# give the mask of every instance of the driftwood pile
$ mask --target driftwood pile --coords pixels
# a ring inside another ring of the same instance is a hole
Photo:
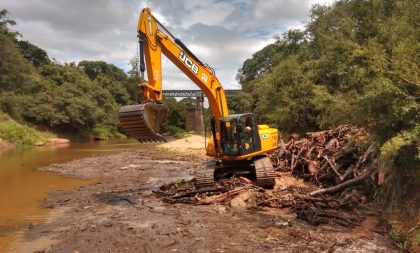
[[[215,183],[213,187],[197,188],[194,184],[194,180],[188,181],[179,181],[164,185],[154,192],[159,197],[163,200],[170,203],[207,204],[222,203],[229,204],[234,197],[245,192],[251,193],[256,200],[255,208],[269,207],[276,208],[289,208],[295,212],[298,218],[305,220],[314,225],[329,223],[334,223],[350,227],[358,224],[365,218],[359,208],[366,200],[362,183],[373,177],[373,168],[376,162],[374,148],[367,145],[368,135],[364,130],[351,125],[344,125],[332,130],[306,133],[306,138],[295,140],[290,140],[287,144],[282,143],[279,149],[269,155],[278,177],[295,177],[304,179],[307,183],[296,185],[278,185],[274,190],[265,190],[255,185],[246,177],[223,179]]]
[[[213,187],[197,188],[194,183],[194,179],[189,181],[182,180],[162,185],[159,189],[154,191],[154,194],[161,198],[164,201],[170,203],[182,203],[203,205],[217,203],[229,200],[243,192],[254,189],[255,190],[260,190],[260,188],[252,184],[251,180],[241,177],[237,178],[222,179],[215,183]]]
[[[352,227],[359,224],[364,218],[363,212],[359,210],[359,205],[365,201],[365,196],[359,192],[354,190],[346,191],[339,195],[333,196],[320,195],[316,196],[310,196],[311,189],[306,187],[290,186],[285,189],[281,189],[274,191],[269,195],[265,193],[257,193],[258,206],[263,206],[277,208],[289,208],[295,212],[298,218],[304,220],[313,225],[325,224],[330,223],[334,223],[348,227]]]
[[[335,129],[324,131],[306,133],[306,138],[298,140],[291,140],[286,144],[282,143],[279,149],[270,155],[271,160],[276,171],[287,172],[309,181],[321,187],[330,187],[309,193],[313,196],[323,193],[333,193],[338,192],[344,189],[361,183],[372,176],[373,171],[372,168],[376,161],[374,154],[374,148],[366,145],[368,136],[364,129],[358,128],[352,125],[342,125]]]

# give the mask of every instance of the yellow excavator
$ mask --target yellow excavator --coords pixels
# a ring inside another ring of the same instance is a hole
[[[257,185],[267,188],[273,187],[275,183],[274,169],[266,153],[277,148],[278,140],[278,130],[264,125],[257,125],[255,117],[253,113],[235,114],[229,115],[225,92],[216,75],[214,69],[199,60],[181,41],[173,36],[152,14],[150,8],[144,8],[140,15],[137,28],[139,40],[140,62],[140,72],[143,80],[139,87],[142,100],[140,104],[124,106],[119,110],[119,119],[123,128],[127,134],[141,142],[147,142],[166,141],[160,133],[162,124],[170,108],[163,102],[162,89],[162,76],[161,59],[162,53],[172,62],[202,90],[207,98],[212,117],[211,122],[211,134],[206,149],[206,154],[214,159],[204,162],[200,169],[196,170],[196,185],[200,187],[212,186],[215,180],[232,176],[245,176],[253,179]],[[145,70],[147,70],[147,82],[144,77]]]

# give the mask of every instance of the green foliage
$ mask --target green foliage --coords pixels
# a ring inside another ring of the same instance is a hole
[[[55,136],[47,132],[46,133],[42,133],[32,127],[22,124],[18,123],[10,118],[7,114],[0,112],[0,139],[6,140],[6,141],[20,145],[32,145],[39,141],[44,141],[47,139],[54,137]]]
[[[176,180],[174,184],[177,186],[175,187],[179,187],[186,184],[187,182],[188,184],[188,180],[183,178],[181,179]]]
[[[407,252],[409,248],[410,242],[407,237],[401,230],[397,227],[395,222],[390,222],[391,229],[390,229],[389,233],[389,237],[396,246],[403,252]]]
[[[420,159],[420,126],[416,126],[415,128],[411,129],[411,131],[404,131],[396,136],[387,141],[381,148],[381,159],[384,168],[391,168],[395,163],[397,158],[401,153],[404,148],[411,146],[417,148],[417,151],[413,155],[410,162],[413,162]]]
[[[127,76],[124,71],[118,68],[114,65],[113,64],[109,64],[103,61],[80,61],[78,65],[86,74],[91,80],[95,80],[99,75],[106,75],[112,77],[116,80],[120,82],[123,82],[127,80]]]
[[[185,129],[185,122],[186,110],[187,106],[186,103],[182,102],[177,102],[175,98],[165,98],[164,101],[169,107],[169,112],[165,121],[164,126],[165,132],[172,131],[166,129],[170,126],[172,126],[181,129]]]
[[[33,66],[22,56],[17,45],[15,41],[7,35],[0,33],[0,57],[1,61],[0,68],[0,92],[12,91],[16,93],[22,93],[25,91],[32,92],[36,92],[40,90],[42,86]]]
[[[186,126],[186,116],[187,108],[192,107],[196,107],[196,100],[192,98],[184,98],[178,101],[174,98],[165,98],[164,101],[169,107],[169,112],[163,126],[164,134],[171,135],[177,138],[182,138],[186,136],[185,128]],[[206,120],[209,118],[209,111],[208,109],[204,111],[207,116],[205,116]],[[209,126],[211,124],[207,121],[205,122],[206,126]]]
[[[0,123],[0,138],[7,141],[21,145],[30,145],[35,144],[39,137],[38,132],[33,128],[21,125],[15,122],[7,122],[3,123]]]
[[[138,86],[141,82],[142,84],[142,79],[140,75],[139,66],[139,61],[137,57],[132,57],[134,58],[130,59],[131,70],[128,71],[127,91],[128,91],[131,101],[139,102],[141,100],[139,94],[138,90]]]
[[[96,125],[92,130],[92,134],[102,139],[106,139],[113,135],[109,129],[105,126],[101,125]]]
[[[397,209],[404,205],[402,212],[406,218],[414,218],[419,215],[420,205],[420,197],[418,193],[420,186],[420,126],[417,126],[410,130],[404,131],[389,140],[382,146],[380,155],[381,161],[381,170],[385,177],[386,181],[385,185],[382,188],[379,198],[380,202],[384,204],[388,210]]]
[[[17,32],[11,31],[9,28],[9,26],[13,26],[17,23],[13,20],[7,18],[8,13],[9,13],[6,9],[2,9],[1,11],[0,9],[0,33],[9,37],[10,38],[15,40],[17,36],[21,35]]]
[[[111,64],[100,61],[81,61],[78,66],[74,63],[62,64],[50,61],[48,56],[44,50],[26,41],[18,41],[8,28],[15,22],[6,19],[7,11],[1,11],[0,16],[0,57],[2,61],[0,65],[0,110],[5,111],[15,119],[50,128],[55,131],[84,132],[97,132],[116,135],[119,125],[117,113],[121,105],[125,105],[131,102],[127,89],[129,80],[124,71]]]
[[[171,125],[167,124],[164,129],[165,130],[165,134],[172,136],[173,136],[178,139],[180,139],[186,137],[186,133],[185,130],[176,126]]]
[[[420,246],[420,228],[416,228],[414,231],[414,243],[416,246]]]
[[[113,78],[109,76],[101,74],[101,75],[97,76],[95,80],[94,81],[97,85],[109,91],[115,101],[116,102],[120,105],[125,105],[129,103],[130,99],[129,95],[126,88],[124,84]]]
[[[382,143],[404,130],[414,127],[420,120],[419,92],[420,78],[418,63],[420,59],[420,29],[418,29],[420,5],[413,0],[399,1],[386,0],[370,1],[351,0],[338,2],[330,7],[316,6],[312,9],[311,20],[304,31],[291,30],[281,36],[277,36],[277,41],[254,54],[252,58],[245,61],[238,76],[245,92],[250,95],[244,99],[237,98],[258,115],[260,119],[276,124],[281,130],[301,132],[318,128],[333,127],[339,124],[350,123],[361,125],[371,130],[375,135],[378,141]]]
[[[50,63],[50,60],[45,50],[42,49],[34,45],[27,41],[20,41],[19,40],[18,45],[23,57],[30,61],[35,67],[39,67]]]

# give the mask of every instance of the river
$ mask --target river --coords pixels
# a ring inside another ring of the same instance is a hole
[[[52,173],[44,172],[37,172],[35,169],[46,165],[65,162],[86,157],[111,154],[134,148],[141,148],[145,146],[134,140],[116,140],[76,143],[66,146],[24,147],[20,147],[0,152],[0,252],[8,251],[12,242],[22,238],[24,229],[33,224],[44,221],[48,218],[49,210],[40,207],[40,202],[46,196],[48,192],[56,190],[68,190],[85,184],[92,183],[92,180],[85,180],[66,178]]]

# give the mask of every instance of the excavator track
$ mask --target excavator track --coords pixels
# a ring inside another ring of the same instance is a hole
[[[256,179],[256,185],[257,185],[264,188],[270,188],[274,187],[275,183],[275,176],[274,169],[270,160],[267,156],[262,158],[258,158],[254,160],[255,171]]]
[[[203,162],[200,167],[196,172],[195,185],[200,188],[209,187],[214,186],[215,178],[214,176],[217,165],[216,161],[212,160],[208,160],[208,161]]]
[[[160,127],[164,118],[165,118],[168,110],[167,104],[157,104],[151,102],[147,103],[125,106],[120,109],[119,114],[119,118],[121,125],[127,134],[128,135],[136,139],[141,143],[146,142],[167,142],[160,133]]]
[[[215,179],[224,178],[223,174],[226,175],[235,175],[237,176],[241,174],[245,175],[250,173],[250,177],[255,172],[255,184],[261,187],[266,188],[272,188],[275,184],[275,176],[274,169],[269,158],[267,157],[259,157],[252,161],[247,162],[227,163],[218,163],[213,160],[203,162],[199,169],[196,170],[196,174],[195,185],[200,188],[214,186]]]

